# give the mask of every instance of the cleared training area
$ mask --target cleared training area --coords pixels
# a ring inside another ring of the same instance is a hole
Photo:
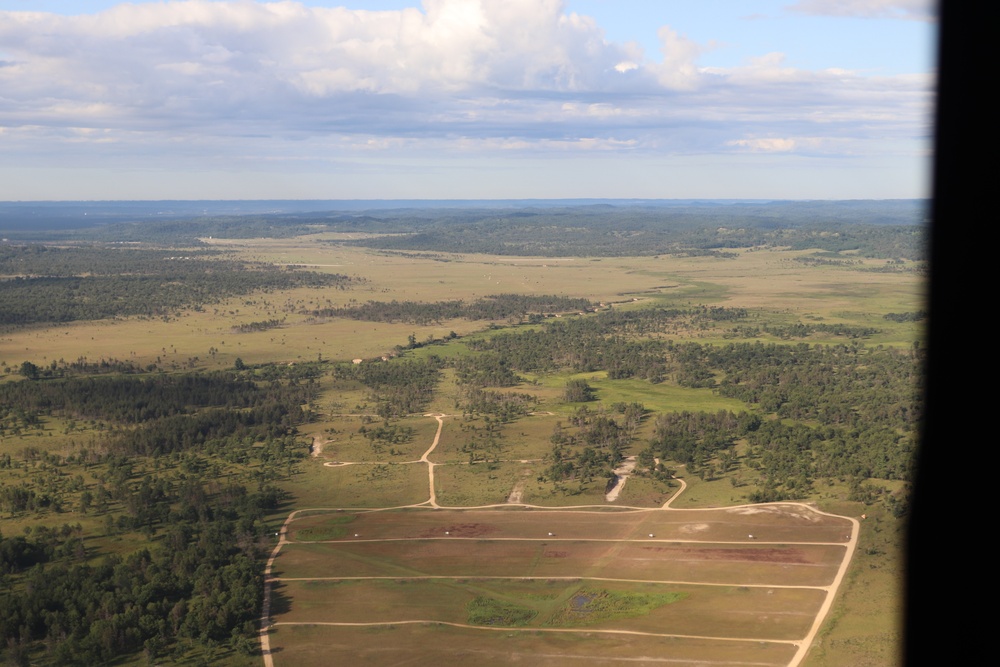
[[[444,415],[434,415],[439,431],[418,463],[426,464],[430,498],[421,504],[390,508],[338,508],[299,510],[288,517],[268,565],[261,638],[265,665],[329,664],[342,660],[354,665],[441,665],[475,660],[480,665],[660,664],[797,665],[803,659],[833,599],[856,545],[857,522],[792,502],[710,509],[688,509],[588,506],[553,509],[520,504],[455,508],[439,506],[434,490],[435,463],[429,458],[439,441]]]

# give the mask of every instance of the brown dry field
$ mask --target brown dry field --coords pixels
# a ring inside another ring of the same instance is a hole
[[[813,589],[786,589],[648,584],[579,580],[490,580],[468,579],[422,580],[393,579],[356,581],[282,581],[277,589],[290,605],[290,612],[274,617],[277,623],[370,623],[427,620],[463,624],[467,623],[466,605],[478,596],[485,595],[540,609],[539,615],[529,623],[528,627],[552,627],[553,614],[569,606],[569,599],[583,588],[642,594],[682,593],[685,597],[679,601],[661,606],[644,615],[632,618],[604,619],[576,626],[586,630],[607,629],[629,630],[646,633],[794,640],[806,635],[824,597],[823,592]]]
[[[567,634],[501,629],[469,629],[433,624],[415,624],[373,627],[279,626],[272,635],[272,643],[280,649],[274,656],[276,665],[300,665],[304,666],[349,664],[353,667],[440,667],[444,665],[474,664],[478,667],[521,665],[536,667],[580,667],[587,665],[614,667],[629,667],[639,662],[651,665],[662,664],[671,667],[711,667],[715,665],[730,667],[776,667],[787,665],[795,651],[791,645],[765,642],[736,642],[705,639],[668,638],[591,632]]]
[[[356,517],[350,522],[350,534],[359,533],[366,539],[411,539],[444,538],[449,531],[451,538],[546,538],[551,531],[559,539],[645,539],[652,532],[657,540],[677,540],[701,542],[747,540],[752,533],[756,542],[827,542],[844,543],[851,524],[845,519],[806,511],[800,506],[785,504],[763,506],[707,510],[674,510],[648,511],[610,510],[552,510],[511,508],[505,511],[487,510],[410,510],[394,512],[365,512],[345,515]],[[297,531],[321,526],[330,521],[331,515],[315,514],[296,519],[291,525],[289,539],[297,542]],[[344,521],[345,513],[337,512],[332,518],[337,523]]]
[[[346,577],[453,576],[468,577],[491,576],[543,578],[564,577],[618,578],[636,581],[669,581],[748,585],[822,586],[830,584],[845,553],[844,547],[817,545],[773,545],[687,544],[653,540],[642,542],[562,540],[555,538],[528,540],[440,539],[385,541],[365,541],[363,536],[354,542],[292,544],[284,548],[275,563],[274,575],[293,578]]]

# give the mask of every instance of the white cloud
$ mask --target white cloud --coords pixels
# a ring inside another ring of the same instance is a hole
[[[792,10],[811,15],[840,16],[849,16],[869,18],[892,18],[918,20],[932,20],[936,13],[936,0],[799,0],[788,8]]]
[[[424,8],[377,12],[305,6],[291,1],[187,2],[123,4],[96,15],[60,16],[40,13],[0,12],[0,119],[9,160],[40,163],[70,143],[66,159],[83,163],[97,155],[132,164],[163,155],[195,161],[207,155],[220,162],[254,164],[264,161],[324,161],[351,154],[543,153],[578,154],[621,150],[671,155],[746,152],[792,153],[820,148],[829,153],[859,142],[903,141],[927,134],[931,84],[927,77],[872,77],[842,69],[811,71],[790,67],[782,54],[764,54],[736,68],[705,68],[697,62],[706,49],[669,25],[658,30],[663,52],[646,57],[636,45],[609,42],[594,19],[567,12],[563,0],[425,0]],[[88,142],[106,152],[87,155]]]
[[[693,87],[697,83],[698,71],[695,64],[696,60],[702,49],[698,44],[679,34],[669,26],[664,25],[660,28],[657,34],[661,42],[662,62],[654,67],[661,84],[669,88],[685,89]]]

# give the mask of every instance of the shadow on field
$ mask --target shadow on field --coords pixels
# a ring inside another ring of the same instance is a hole
[[[287,588],[282,582],[278,581],[271,582],[271,600],[270,615],[273,617],[279,615],[288,613],[291,608],[291,598],[283,591]]]

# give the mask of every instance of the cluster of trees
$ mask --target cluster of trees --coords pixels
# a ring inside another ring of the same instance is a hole
[[[340,379],[357,381],[371,389],[371,399],[376,405],[376,413],[383,418],[398,417],[424,410],[440,377],[441,360],[433,356],[423,360],[410,360],[389,362],[369,361],[358,364],[342,364],[334,367],[334,376]]]
[[[476,355],[458,357],[453,363],[459,383],[475,387],[508,387],[518,385],[522,379],[516,374],[499,354],[492,352],[484,352]]]
[[[619,379],[639,376],[656,381],[662,380],[665,369],[660,343],[656,341],[634,340],[621,335],[609,335],[600,317],[553,322],[544,329],[504,334],[469,342],[469,347],[475,350],[494,352],[507,367],[519,372],[544,372],[568,368],[580,373],[606,369],[611,377]]]
[[[646,410],[640,403],[623,404],[615,404],[610,412],[602,408],[593,411],[584,406],[578,409],[569,422],[575,431],[558,422],[551,437],[552,449],[547,457],[546,477],[558,483],[574,480],[590,481],[596,478],[613,479],[615,467],[622,461],[624,451],[634,438]]]
[[[364,304],[335,308],[314,309],[311,314],[316,317],[342,317],[359,320],[382,322],[402,322],[423,325],[454,319],[481,320],[507,320],[520,321],[532,314],[559,313],[591,310],[594,305],[586,299],[547,295],[498,294],[481,298],[471,302],[456,300],[429,303],[393,300],[389,302],[368,301]]]
[[[489,390],[471,386],[463,390],[459,406],[465,413],[489,415],[504,423],[512,421],[531,412],[534,408],[538,401],[537,397],[527,393],[519,392],[506,392]]]
[[[805,338],[815,333],[852,339],[868,338],[879,333],[880,329],[854,325],[838,324],[811,323],[807,324],[799,323],[790,325],[766,325],[762,327],[763,332],[782,339]]]
[[[248,333],[265,331],[282,326],[285,321],[273,318],[268,320],[258,321],[251,322],[237,325],[232,328],[235,333]]]
[[[710,383],[722,395],[760,406],[763,411],[781,417],[855,428],[875,424],[908,432],[913,432],[921,416],[922,353],[918,350],[904,351],[892,348],[869,348],[859,344],[826,346],[801,343],[794,345],[765,344],[758,342],[716,346],[693,343],[668,344],[667,349],[681,370],[692,368],[724,376],[720,381]]]
[[[916,311],[910,311],[902,313],[889,313],[884,315],[884,319],[896,322],[915,322],[922,321],[927,318],[927,313],[923,310]]]
[[[563,397],[566,402],[586,402],[595,400],[596,394],[594,390],[586,380],[582,379],[572,379],[567,382],[564,388]]]

